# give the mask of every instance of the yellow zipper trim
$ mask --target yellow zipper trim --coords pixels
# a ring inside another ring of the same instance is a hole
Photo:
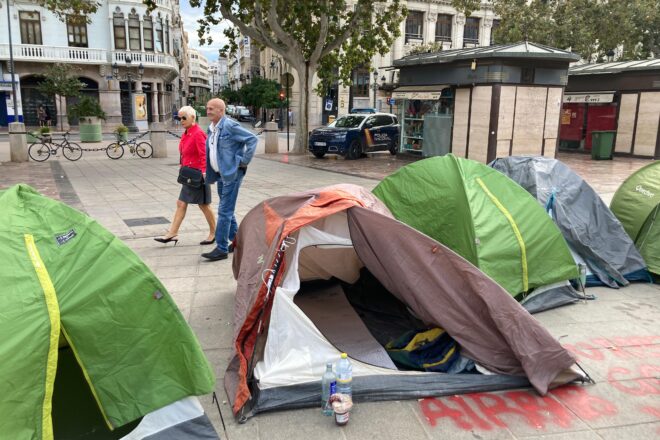
[[[495,196],[495,195],[490,192],[481,178],[476,178],[477,181],[484,191],[507,219],[514,232],[520,248],[521,252],[522,273],[523,291],[525,292],[529,290],[528,279],[528,269],[526,251],[525,243],[518,227],[510,213],[508,211]]]
[[[455,353],[456,348],[454,345],[446,354],[441,360],[434,363],[424,363],[423,362],[422,367],[426,369],[427,368],[436,367],[434,366],[440,365],[444,363]]]
[[[35,245],[34,238],[31,234],[24,234],[25,243],[29,256],[34,267],[43,291],[44,295],[50,322],[50,328],[49,347],[47,359],[45,387],[44,398],[42,408],[42,438],[45,440],[52,440],[54,436],[53,434],[52,415],[52,398],[57,367],[58,353],[58,344],[60,329],[60,312],[56,294],[52,281]]]
[[[114,427],[109,420],[106,415],[104,411],[99,398],[87,371],[80,357],[76,348],[64,327],[62,325],[62,331],[68,342],[80,367],[89,386],[92,393],[103,418],[107,425],[110,430],[113,431]]]

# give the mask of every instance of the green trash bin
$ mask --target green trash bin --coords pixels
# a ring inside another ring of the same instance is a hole
[[[614,138],[616,131],[592,131],[592,143],[591,156],[593,160],[612,160],[612,155],[614,143]]]

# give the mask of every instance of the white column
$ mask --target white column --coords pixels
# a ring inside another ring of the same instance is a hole
[[[435,43],[435,36],[437,16],[437,12],[427,12],[426,14],[425,27],[426,25],[424,43],[425,44]]]
[[[463,39],[465,22],[465,18],[464,14],[456,14],[454,20],[454,35],[452,41],[452,48],[459,49],[463,48]]]
[[[139,19],[140,27],[140,42],[141,52],[144,52],[145,50],[144,46],[143,31],[143,18],[141,15]]]
[[[482,31],[480,34],[481,38],[480,39],[480,46],[488,46],[490,45],[492,29],[493,21],[491,18],[485,18],[481,20],[482,22]]]
[[[125,21],[124,25],[125,29],[125,41],[126,51],[129,51],[130,53],[130,39],[128,23],[128,18],[126,18]]]

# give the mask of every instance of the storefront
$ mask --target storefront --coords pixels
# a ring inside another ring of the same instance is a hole
[[[614,131],[614,153],[645,157],[660,158],[660,60],[649,60],[580,65],[570,69],[566,90],[564,95],[560,128],[560,148],[565,149],[590,151],[592,146],[592,132],[597,131]]]
[[[406,91],[405,87],[401,87],[394,92],[392,97],[398,102],[398,116],[401,123],[401,134],[400,145],[401,151],[418,152],[426,156],[443,155],[449,153],[451,144],[451,129],[453,117],[453,92],[450,87],[432,86],[430,91]]]
[[[562,99],[569,63],[580,59],[576,54],[531,43],[515,44],[417,54],[394,61],[394,67],[399,68],[400,87],[394,90],[392,97],[396,99],[401,127],[401,151],[418,152],[425,156],[443,155],[449,153],[486,163],[498,157],[513,155],[542,155],[554,157],[557,146]]]

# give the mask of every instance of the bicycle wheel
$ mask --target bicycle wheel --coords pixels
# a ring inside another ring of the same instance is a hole
[[[112,143],[107,147],[106,152],[106,154],[112,159],[119,159],[123,156],[124,152],[124,149],[122,145],[118,143]]]
[[[78,144],[74,143],[70,143],[67,145],[63,145],[62,150],[64,157],[71,161],[75,161],[79,160],[82,156],[82,148]]]
[[[153,149],[151,145],[147,142],[140,142],[136,147],[136,151],[139,157],[143,158],[147,158],[151,157],[153,153]]]
[[[51,153],[50,146],[46,144],[40,142],[36,142],[31,144],[28,150],[29,155],[31,159],[35,161],[42,162],[46,160],[50,157]]]

